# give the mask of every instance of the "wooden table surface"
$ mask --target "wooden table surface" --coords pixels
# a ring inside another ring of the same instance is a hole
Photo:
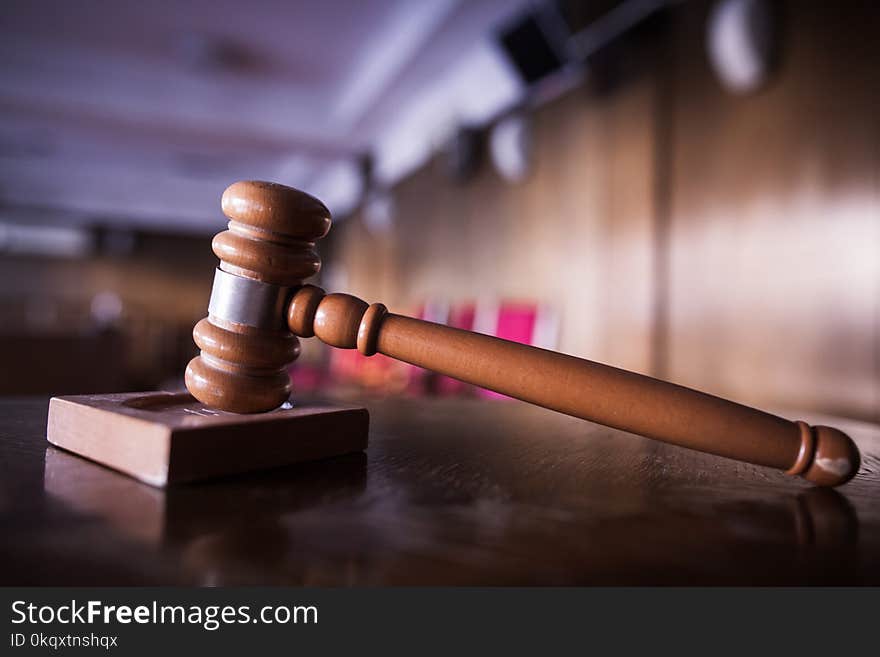
[[[817,489],[776,472],[665,445],[516,402],[411,399],[371,401],[371,446],[367,453],[202,484],[158,490],[49,446],[45,440],[47,399],[0,400],[0,512],[4,534],[0,546],[0,584],[172,584],[435,585],[704,584],[880,584],[880,426],[835,420],[863,449],[863,467],[857,478],[837,491]]]

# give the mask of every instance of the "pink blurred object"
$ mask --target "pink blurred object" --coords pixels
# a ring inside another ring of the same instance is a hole
[[[435,394],[446,396],[475,394],[487,399],[510,399],[502,395],[377,354],[369,358],[362,356],[357,350],[334,349],[329,352],[329,361],[326,367],[305,363],[294,363],[290,369],[294,390],[302,392],[315,391],[326,386],[345,386],[354,385],[370,391],[385,394],[405,394],[416,396]],[[472,330],[512,341],[550,349],[555,348],[558,329],[557,315],[547,307],[535,302],[523,301],[484,302],[479,305],[469,300],[453,307],[437,302],[423,304],[412,314],[417,318],[465,330]]]
[[[333,349],[330,354],[329,373],[331,380],[335,383],[350,383],[357,382],[363,363],[366,359],[356,350],[352,349]]]
[[[327,376],[326,369],[322,366],[309,363],[300,363],[294,362],[288,369],[292,384],[292,389],[294,393],[301,392],[314,392],[318,390],[325,384]]]

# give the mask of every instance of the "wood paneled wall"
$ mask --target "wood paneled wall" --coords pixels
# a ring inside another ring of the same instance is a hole
[[[133,253],[73,259],[3,255],[0,259],[0,394],[74,394],[150,388],[181,380],[185,363],[198,351],[191,339],[192,325],[206,314],[216,260],[210,248],[210,236],[140,235]],[[92,300],[101,293],[115,294],[121,301],[121,316],[108,326],[101,326],[92,315]]]
[[[732,97],[720,91],[704,57],[693,48],[704,28],[705,6],[686,13],[678,33],[674,96],[676,105],[671,180],[668,375],[685,384],[710,389],[750,402],[809,408],[880,419],[880,184],[880,19],[880,8],[874,3],[789,2],[784,8],[785,30],[779,74],[760,94]]]
[[[703,30],[709,2],[689,2],[676,10],[666,44],[673,57],[607,95],[597,97],[579,89],[540,109],[534,114],[535,169],[527,183],[509,186],[486,164],[467,184],[452,183],[434,161],[395,187],[395,226],[389,233],[370,231],[360,214],[336,225],[325,253],[329,277],[364,297],[403,311],[426,299],[443,298],[454,302],[485,297],[526,298],[554,304],[561,315],[560,350],[667,378],[750,403],[832,412],[880,420],[880,182],[877,11],[870,3],[785,3],[783,53],[780,70],[767,88],[752,96],[734,97],[722,90],[707,65]]]
[[[431,298],[454,302],[497,298],[536,300],[549,303],[561,312],[560,349],[572,353],[589,355],[643,371],[649,367],[651,321],[652,143],[650,123],[641,120],[653,89],[645,82],[594,104],[584,94],[574,93],[542,109],[534,119],[535,173],[522,185],[509,185],[489,166],[482,166],[475,179],[461,185],[448,179],[437,160],[400,184],[393,192],[396,205],[394,229],[386,235],[371,233],[360,215],[337,225],[327,268],[344,266],[348,288],[370,299],[385,299],[390,306],[405,309]]]

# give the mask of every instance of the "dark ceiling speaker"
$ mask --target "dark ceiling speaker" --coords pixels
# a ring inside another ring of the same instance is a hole
[[[475,128],[466,126],[459,126],[442,147],[442,154],[445,173],[453,180],[457,182],[465,182],[471,178],[479,167],[484,143],[484,137],[483,132]]]
[[[500,45],[523,81],[529,86],[541,83],[543,79],[560,72],[587,69],[593,77],[601,81],[601,86],[611,86],[609,82],[619,77],[617,69],[628,67],[633,52],[642,49],[637,45],[651,40],[668,8],[673,4],[673,0],[555,0],[541,3],[535,8],[505,26],[498,35]]]
[[[565,45],[565,35],[564,24],[555,13],[555,8],[549,4],[542,10],[532,11],[518,18],[501,29],[498,35],[499,44],[526,85],[531,85],[564,68],[567,60]]]
[[[365,189],[372,187],[374,183],[375,171],[375,158],[373,154],[369,152],[364,152],[357,157],[357,166],[359,173],[362,178]]]

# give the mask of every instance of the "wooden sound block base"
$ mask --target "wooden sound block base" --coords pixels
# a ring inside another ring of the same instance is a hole
[[[56,397],[50,401],[46,439],[54,445],[112,468],[157,487],[321,459],[366,450],[369,418],[366,409],[352,406],[286,404],[281,408],[267,413],[243,415],[214,410],[203,405],[187,393],[162,392]]]

